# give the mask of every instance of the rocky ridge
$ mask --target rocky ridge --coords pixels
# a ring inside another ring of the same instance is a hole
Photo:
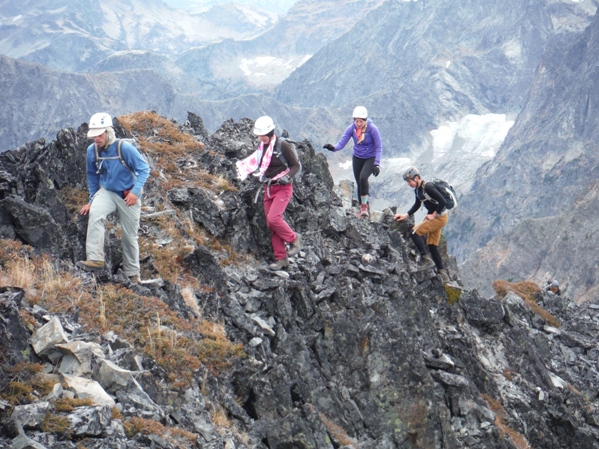
[[[431,269],[422,269],[413,258],[407,225],[394,223],[386,212],[373,222],[358,219],[335,193],[326,160],[308,141],[295,142],[304,168],[286,217],[304,236],[305,245],[286,272],[270,272],[265,265],[271,252],[260,204],[254,203],[256,185],[238,183],[234,178],[234,162],[253,149],[250,120],[225,122],[213,135],[207,133],[199,116],[191,114],[175,134],[166,121],[146,112],[137,118],[121,117],[117,135],[135,140],[151,159],[153,176],[145,194],[141,235],[144,278],[163,277],[164,283],[131,284],[119,270],[118,225],[108,226],[107,253],[110,270],[94,277],[74,269],[74,262],[83,256],[85,221],[77,216],[72,199],[85,198],[84,152],[86,127],[61,130],[53,142],[38,141],[0,155],[0,231],[3,241],[0,263],[7,273],[15,268],[10,253],[32,262],[40,257],[81,288],[64,291],[66,305],[30,288],[7,284],[0,291],[1,378],[0,383],[1,447],[68,448],[305,448],[562,448],[599,448],[597,325],[599,305],[577,305],[562,297],[538,291],[534,313],[525,298],[511,291],[501,300],[481,297],[475,290],[445,289]],[[110,321],[113,308],[132,298],[137,320],[155,313],[148,326],[131,333],[99,327],[88,321],[93,304],[105,304],[104,319]],[[222,347],[240,348],[222,359],[194,356],[192,343],[214,340],[201,319],[222,324],[227,338],[215,339]],[[45,375],[34,391],[15,397],[17,386],[26,384],[27,375],[13,371],[22,362],[39,362]],[[160,262],[160,252],[176,245],[174,227],[190,237],[168,264],[181,266],[175,279]],[[149,351],[146,339],[167,344],[175,357],[186,357],[187,368],[178,372],[176,360]],[[455,261],[445,256],[457,284]],[[188,151],[180,152],[176,142],[184,142]]]

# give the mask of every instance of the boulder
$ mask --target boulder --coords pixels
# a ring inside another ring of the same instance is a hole
[[[96,405],[104,406],[104,405],[112,407],[115,403],[114,399],[110,397],[98,382],[87,378],[65,375],[63,375],[63,382],[66,389],[74,393],[76,398],[83,399],[89,399]]]
[[[62,353],[58,350],[56,346],[68,342],[68,337],[63,328],[58,317],[54,316],[50,320],[49,322],[37,330],[31,337],[31,344],[36,354],[41,357],[43,356],[55,362],[62,358]]]

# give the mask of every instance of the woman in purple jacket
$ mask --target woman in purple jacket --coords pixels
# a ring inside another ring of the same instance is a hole
[[[342,150],[351,137],[354,141],[354,149],[352,161],[354,175],[358,188],[358,196],[360,203],[360,217],[369,217],[369,186],[368,179],[372,173],[376,177],[380,172],[380,163],[382,155],[382,143],[378,129],[368,118],[367,109],[362,106],[357,106],[353,112],[354,123],[347,128],[339,141],[334,145],[325,143],[324,148],[334,152]]]

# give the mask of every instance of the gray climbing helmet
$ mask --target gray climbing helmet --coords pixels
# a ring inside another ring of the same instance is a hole
[[[402,176],[403,180],[406,181],[413,180],[415,176],[419,176],[420,178],[420,173],[416,167],[411,166],[407,168],[404,172]]]

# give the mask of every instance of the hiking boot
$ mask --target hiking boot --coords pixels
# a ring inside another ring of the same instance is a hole
[[[89,272],[100,271],[104,269],[105,265],[104,261],[92,260],[87,260],[85,261],[81,261],[77,262],[77,266],[85,271]]]
[[[290,248],[288,252],[288,256],[291,257],[296,255],[299,253],[301,245],[301,235],[298,233],[296,233],[296,237],[295,241],[291,243]]]
[[[139,275],[131,275],[133,276],[129,276],[129,280],[134,283],[140,284],[141,283],[141,279]]]
[[[424,268],[431,268],[436,265],[435,264],[430,255],[426,254],[425,255],[421,255],[419,262],[423,267]]]
[[[278,271],[283,269],[284,268],[288,267],[289,263],[288,259],[286,258],[275,261],[275,263],[270,264],[269,267],[272,271]]]
[[[360,206],[360,212],[359,216],[364,218],[369,217],[369,205],[366,203],[362,203]]]
[[[446,284],[450,282],[450,280],[446,270],[444,269],[439,269],[437,272],[437,276],[443,284]]]

